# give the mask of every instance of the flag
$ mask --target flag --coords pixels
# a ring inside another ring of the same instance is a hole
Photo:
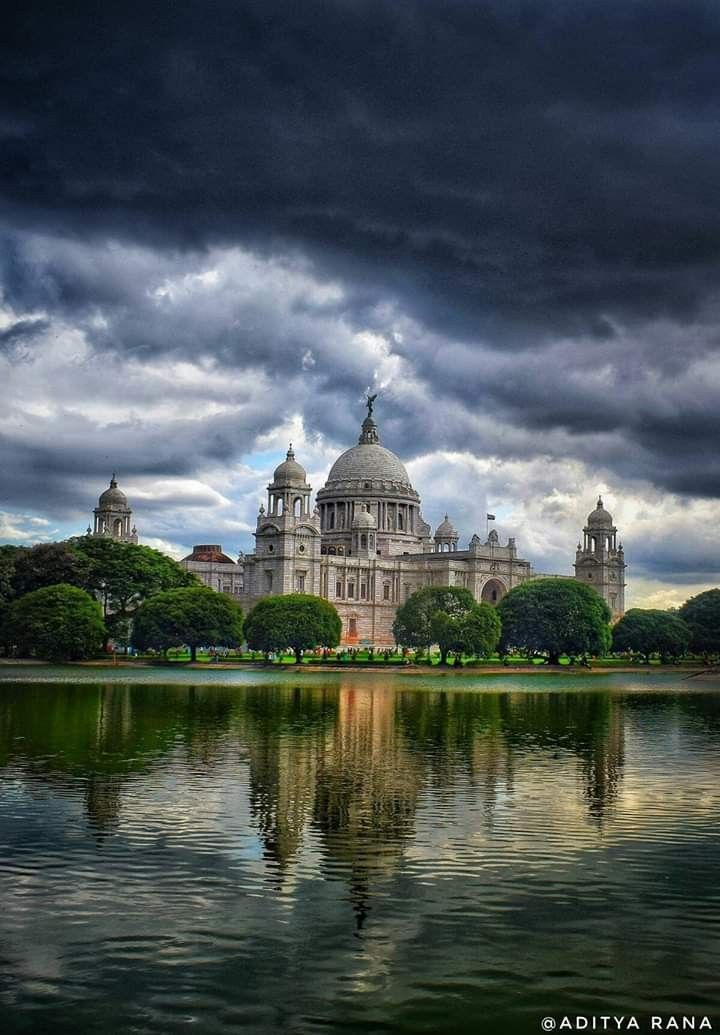
[[[494,514],[487,513],[485,518],[489,521],[495,521],[496,519]]]

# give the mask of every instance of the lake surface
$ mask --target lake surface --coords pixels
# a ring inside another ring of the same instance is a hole
[[[720,683],[659,675],[571,677],[411,677],[389,674],[182,672],[167,686],[167,670],[0,669],[0,1014],[3,1032],[115,1033],[222,1032],[539,1032],[541,1017],[583,1014],[714,1014],[720,991]]]

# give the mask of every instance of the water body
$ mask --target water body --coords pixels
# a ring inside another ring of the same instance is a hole
[[[542,1016],[714,1014],[720,991],[720,683],[663,676],[444,678],[360,673],[278,675],[185,671],[167,686],[167,672],[28,668],[0,672],[0,1015],[4,1033],[332,1032],[539,1032]]]

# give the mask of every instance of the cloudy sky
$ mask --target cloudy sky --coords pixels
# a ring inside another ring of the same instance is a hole
[[[220,541],[227,551],[247,550],[264,486],[290,440],[317,488],[337,454],[357,439],[366,387],[373,386],[383,442],[405,459],[431,524],[449,512],[466,541],[490,510],[540,571],[569,572],[580,527],[601,491],[626,544],[630,602],[665,606],[720,581],[718,390],[720,386],[720,11],[714,0],[410,0],[406,2],[234,0],[62,5],[29,1],[17,9],[2,33],[0,320],[0,541],[24,543],[81,532],[113,469],[130,498],[142,540],[181,555],[195,542]]]

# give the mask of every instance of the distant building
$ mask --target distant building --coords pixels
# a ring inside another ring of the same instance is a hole
[[[515,586],[539,576],[528,561],[519,557],[514,537],[502,544],[495,528],[483,540],[475,533],[465,549],[458,549],[459,537],[447,513],[433,534],[422,515],[420,499],[400,458],[382,445],[373,413],[374,397],[370,397],[358,442],[336,459],[312,509],[312,487],[291,446],[267,487],[267,506],[261,504],[255,529],[256,550],[233,561],[218,544],[198,545],[180,563],[214,590],[231,595],[247,610],[267,594],[310,593],[332,601],[342,620],[342,644],[393,645],[392,626],[398,606],[417,590],[427,586],[455,586],[467,588],[478,601],[496,604]],[[599,498],[596,509],[589,515],[575,556],[575,574],[555,577],[576,579],[592,587],[606,600],[615,620],[624,613],[625,559],[612,518]],[[114,476],[100,498],[92,534],[137,543],[137,531],[130,523],[132,511]]]
[[[88,527],[88,534],[93,536],[110,538],[123,542],[137,544],[138,536],[136,526],[131,525],[132,511],[129,507],[127,497],[118,487],[115,473],[113,473],[109,486],[99,497],[98,505],[94,510],[94,521],[92,527]]]
[[[195,545],[191,554],[184,558],[180,563],[185,569],[193,573],[208,587],[236,598],[242,597],[244,580],[242,566],[223,553],[220,544]]]
[[[604,508],[602,498],[599,496],[595,510],[590,513],[583,531],[583,541],[578,543],[575,564],[575,579],[591,586],[606,600],[614,619],[620,618],[624,611],[625,570],[626,566],[622,544],[617,542],[617,529],[614,525],[611,514]]]

